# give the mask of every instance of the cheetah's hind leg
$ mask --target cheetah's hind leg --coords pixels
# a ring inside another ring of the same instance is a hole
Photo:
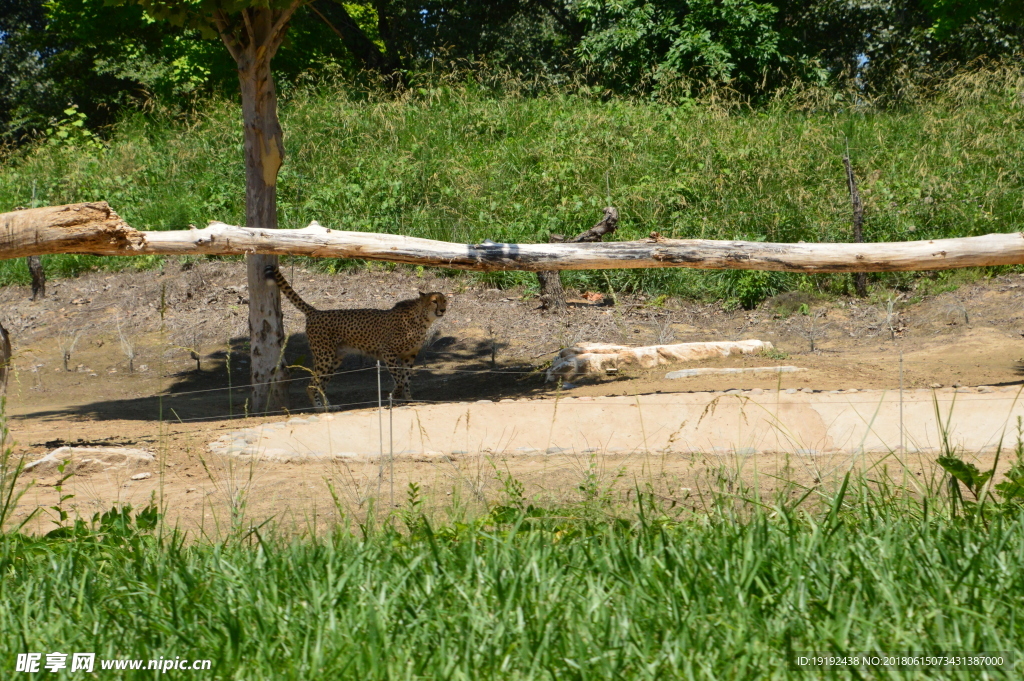
[[[313,374],[309,384],[306,389],[308,397],[315,408],[326,412],[332,409],[326,395],[326,389],[340,361],[337,357],[332,357],[322,352],[314,352],[314,363]]]
[[[411,370],[405,361],[403,361],[396,357],[385,357],[385,364],[395,383],[395,389],[392,394],[393,398],[398,401],[412,401],[410,386]]]

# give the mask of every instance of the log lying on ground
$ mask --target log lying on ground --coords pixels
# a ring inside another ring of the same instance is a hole
[[[769,341],[752,340],[734,341],[700,342],[636,347],[598,343],[583,343],[561,350],[546,373],[546,380],[551,381],[559,379],[568,380],[577,375],[600,373],[634,364],[647,368],[671,362],[690,361],[734,355],[749,355],[772,349],[773,345]]]
[[[1024,264],[1024,235],[1013,233],[928,241],[848,244],[840,243],[768,243],[733,241],[649,239],[627,242],[532,244],[505,244],[501,243],[459,244],[397,235],[331,230],[314,223],[300,230],[262,229],[214,223],[204,229],[153,232],[132,230],[103,202],[26,210],[0,215],[0,260],[46,253],[84,253],[102,255],[235,255],[249,253],[305,255],[315,257],[355,258],[478,271],[516,270],[529,271],[674,267],[782,271],[817,273],[939,270],[979,266]]]

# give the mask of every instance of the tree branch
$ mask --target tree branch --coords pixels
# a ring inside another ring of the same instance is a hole
[[[269,40],[275,44],[275,51],[277,46],[283,40],[285,27],[298,8],[312,0],[293,0],[292,4],[286,9],[281,11],[281,15],[274,24],[270,32]]]
[[[249,41],[247,47],[250,48],[254,47],[256,36],[251,20],[250,13],[251,9],[247,8],[242,10],[240,13],[242,17],[245,28]]]
[[[226,13],[219,9],[214,11],[212,16],[215,27],[229,53],[238,65],[241,60],[241,52],[237,49],[238,40],[231,28]]]

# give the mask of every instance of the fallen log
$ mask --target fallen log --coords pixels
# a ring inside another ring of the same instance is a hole
[[[672,240],[657,236],[639,241],[584,243],[522,244],[493,243],[460,244],[398,235],[331,230],[314,222],[304,229],[290,230],[232,226],[215,222],[203,229],[172,231],[138,231],[129,226],[104,202],[24,210],[0,215],[0,260],[49,253],[79,253],[126,256],[145,255],[236,255],[250,253],[364,259],[477,271],[519,270],[526,271],[681,267],[703,269],[735,269],[818,273],[940,270],[968,267],[1024,264],[1024,235],[1018,232],[971,237],[909,242],[863,243],[776,243],[699,240]]]
[[[752,340],[699,342],[646,346],[629,346],[599,343],[581,343],[561,350],[546,373],[546,381],[560,380],[567,381],[578,375],[600,373],[635,364],[645,368],[673,362],[691,361],[735,355],[751,355],[774,349],[770,341]]]

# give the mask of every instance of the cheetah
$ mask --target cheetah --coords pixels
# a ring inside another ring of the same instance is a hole
[[[339,367],[346,352],[355,351],[384,362],[396,385],[394,396],[401,400],[411,400],[410,384],[411,368],[433,322],[445,315],[448,299],[440,292],[420,293],[419,297],[398,302],[390,310],[370,309],[347,309],[319,310],[304,301],[294,290],[276,266],[268,266],[265,270],[265,278],[274,280],[280,290],[306,317],[306,333],[314,364],[313,373],[307,392],[314,407],[326,410],[330,407],[326,397],[326,387],[333,373]]]

